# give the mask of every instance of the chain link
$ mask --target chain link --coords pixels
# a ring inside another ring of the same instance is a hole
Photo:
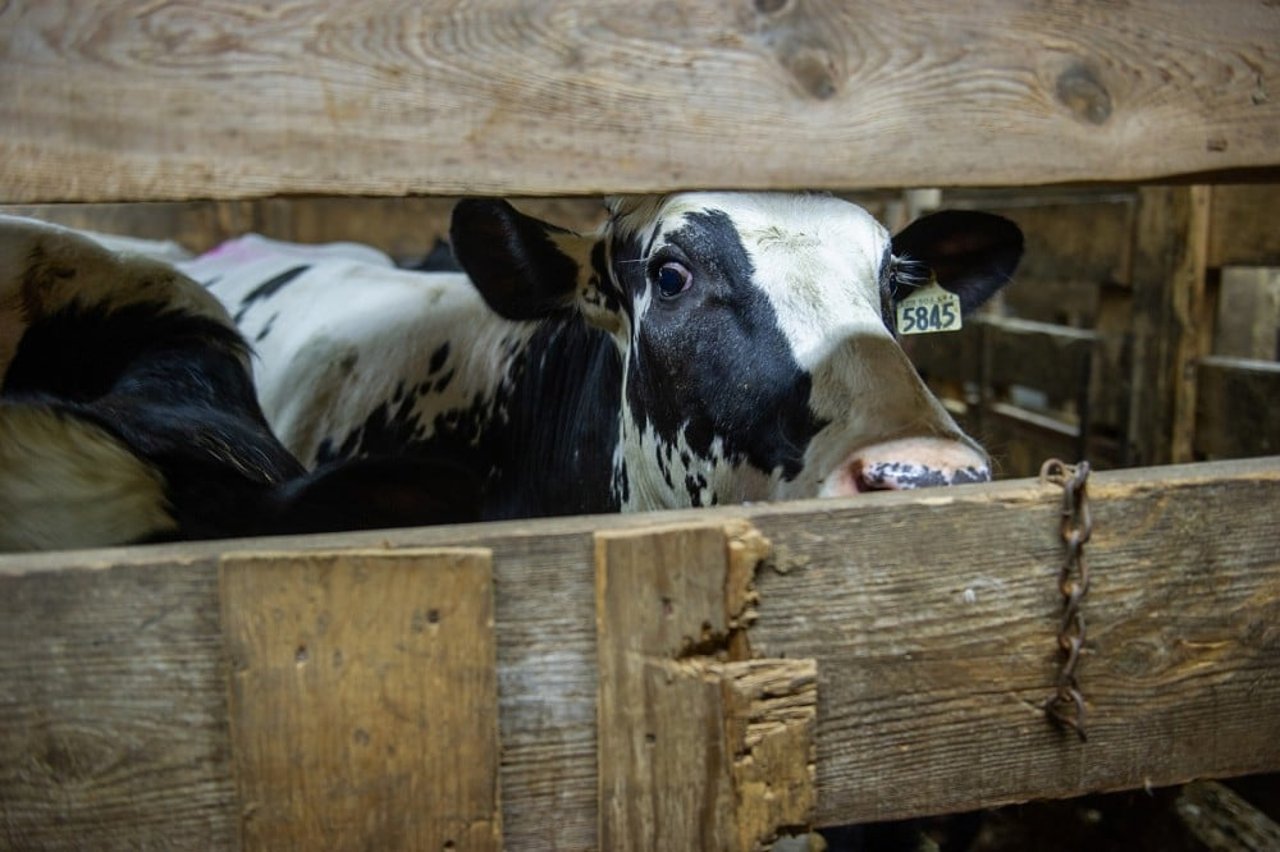
[[[1089,588],[1090,576],[1084,548],[1092,533],[1092,517],[1087,495],[1087,481],[1091,466],[1085,460],[1073,466],[1056,459],[1050,459],[1043,464],[1040,474],[1041,481],[1056,484],[1063,488],[1060,534],[1066,548],[1066,556],[1060,572],[1058,584],[1063,600],[1063,612],[1058,635],[1058,642],[1062,659],[1054,692],[1044,704],[1045,714],[1055,723],[1073,729],[1082,741],[1086,739],[1086,704],[1078,683],[1077,670],[1086,639],[1086,628],[1082,605]]]

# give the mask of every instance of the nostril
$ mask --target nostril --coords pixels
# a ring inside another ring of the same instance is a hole
[[[849,455],[822,481],[819,493],[824,496],[843,496],[874,491],[904,490],[990,481],[991,475],[988,462],[982,453],[959,441],[935,438],[902,439],[866,446]]]
[[[858,491],[899,490],[940,487],[944,486],[989,481],[991,476],[986,468],[969,467],[947,470],[941,470],[927,466],[908,462],[884,462],[868,464],[862,461],[854,461],[853,477]]]
[[[897,466],[883,463],[869,465],[860,460],[855,460],[851,466],[851,475],[855,488],[858,493],[887,490],[899,490],[901,487],[893,477],[888,475],[889,468]]]

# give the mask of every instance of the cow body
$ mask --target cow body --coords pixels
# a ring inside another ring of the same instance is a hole
[[[249,363],[249,349],[221,305],[209,293],[166,263],[110,250],[83,235],[32,220],[0,216],[0,550],[108,545],[148,540],[312,531],[472,518],[465,482],[438,483],[436,466],[420,464],[406,484],[403,465],[370,459],[308,473],[272,434],[258,406]],[[449,503],[432,503],[430,488],[449,492]]]
[[[233,244],[185,267],[221,299],[256,349],[259,394],[268,419],[285,444],[309,465],[370,454],[444,455],[468,464],[487,480],[484,517],[495,518],[707,505],[989,479],[987,459],[928,392],[894,338],[892,304],[934,274],[970,310],[1007,281],[1021,253],[1021,234],[1011,222],[983,214],[938,214],[915,223],[895,238],[857,205],[817,195],[692,193],[611,202],[611,217],[596,235],[579,235],[528,218],[500,200],[464,200],[454,213],[453,250],[466,274],[420,274],[349,256],[258,240]]]

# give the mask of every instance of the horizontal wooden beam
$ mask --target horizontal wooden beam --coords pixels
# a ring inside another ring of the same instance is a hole
[[[1275,403],[1280,394],[1280,363],[1213,356],[1201,359],[1195,368],[1198,387],[1195,449],[1204,458],[1238,458],[1280,452],[1280,410]]]
[[[21,848],[59,848],[92,831],[97,848],[130,848],[152,837],[170,847],[225,848],[237,821],[226,692],[216,682],[226,652],[218,625],[218,559],[233,552],[396,547],[485,547],[492,551],[504,842],[512,848],[598,848],[596,534],[680,524],[722,525],[744,518],[771,542],[771,557],[755,578],[756,618],[749,631],[753,655],[817,662],[817,820],[821,825],[881,819],[1280,769],[1280,629],[1280,529],[1272,517],[1280,499],[1280,457],[1094,474],[1088,485],[1095,526],[1088,552],[1094,579],[1084,605],[1090,635],[1078,676],[1090,711],[1087,743],[1049,724],[1039,708],[1054,684],[1057,650],[1060,490],[1025,479],[938,491],[646,515],[556,519],[429,529],[14,556],[0,560],[0,702],[5,720],[0,746],[0,837]]]
[[[1141,180],[1280,165],[1280,92],[1280,13],[1271,3],[1243,0],[1178,5],[1142,0],[1119,4],[1041,4],[1018,0],[880,0],[860,4],[759,0],[696,5],[568,0],[545,3],[374,0],[340,5],[313,0],[286,4],[49,0],[16,0],[0,5],[0,202],[239,198],[285,194],[570,194],[712,186],[743,188],[998,185]]]

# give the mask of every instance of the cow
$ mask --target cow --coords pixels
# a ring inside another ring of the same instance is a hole
[[[333,530],[467,520],[478,517],[478,482],[469,473],[443,463],[369,458],[325,466],[311,473],[273,436],[261,412],[252,383],[249,348],[218,300],[166,262],[108,249],[86,235],[30,219],[0,215],[0,551],[110,545],[146,541]]]
[[[276,433],[308,466],[369,455],[446,456],[465,464],[485,480],[482,517],[491,519],[716,505],[984,481],[991,477],[989,459],[928,391],[896,340],[894,305],[935,278],[969,313],[1009,281],[1021,256],[1023,239],[1016,224],[990,213],[946,211],[923,217],[893,236],[861,206],[824,194],[690,192],[607,200],[608,218],[595,233],[581,234],[532,218],[501,199],[462,199],[454,209],[449,237],[462,273],[422,274],[346,254],[339,247],[307,248],[248,236],[184,266],[222,301],[259,354],[255,367],[263,410]]]

